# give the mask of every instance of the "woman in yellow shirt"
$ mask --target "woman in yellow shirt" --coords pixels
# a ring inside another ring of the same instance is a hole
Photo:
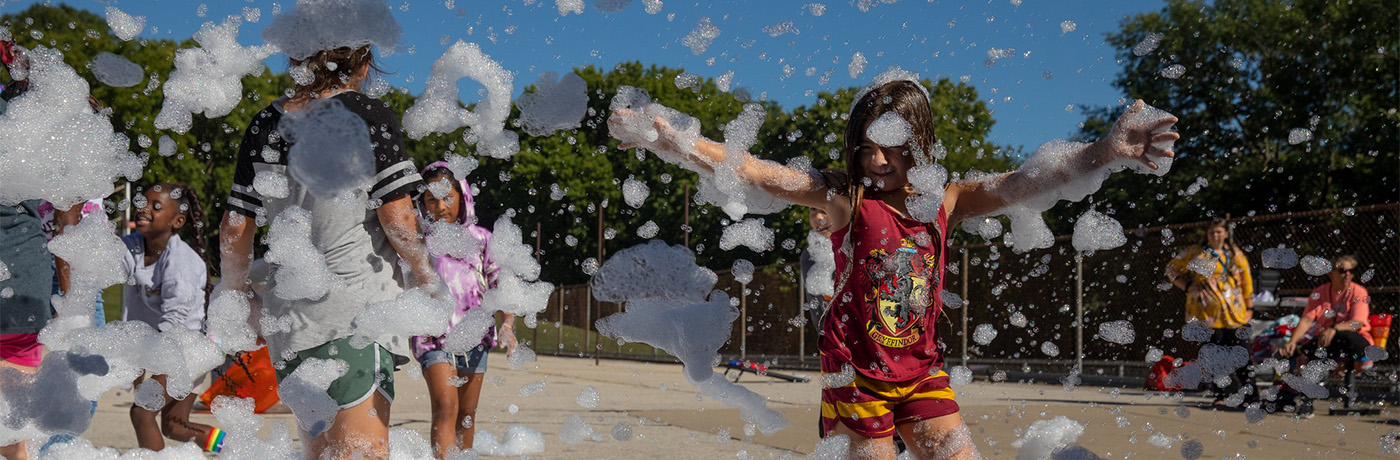
[[[1249,321],[1253,315],[1253,289],[1251,271],[1245,255],[1233,241],[1228,221],[1216,218],[1207,226],[1203,243],[1187,248],[1167,265],[1166,272],[1173,285],[1187,293],[1185,310],[1187,322],[1203,321],[1213,329],[1209,343],[1227,347],[1236,346],[1244,347],[1250,336]],[[1238,406],[1239,402],[1256,400],[1248,365],[1234,370],[1232,381],[1223,386],[1212,384],[1215,395],[1214,407],[1228,404],[1232,407]]]

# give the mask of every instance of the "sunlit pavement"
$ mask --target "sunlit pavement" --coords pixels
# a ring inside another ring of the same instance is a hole
[[[508,424],[523,424],[544,433],[547,450],[530,458],[592,459],[597,458],[657,458],[690,459],[803,457],[816,443],[819,395],[819,383],[788,383],[745,374],[739,383],[769,398],[769,405],[787,415],[793,426],[770,436],[746,434],[737,410],[708,399],[697,401],[697,391],[683,380],[679,365],[604,360],[596,367],[592,359],[543,357],[527,369],[509,371],[501,354],[492,357],[475,426],[500,436]],[[1014,458],[1017,450],[1010,445],[1032,422],[1064,415],[1086,426],[1078,443],[1104,458],[1182,458],[1182,446],[1193,439],[1204,448],[1200,458],[1217,459],[1239,456],[1252,459],[1337,458],[1395,458],[1383,450],[1381,437],[1400,428],[1396,413],[1388,406],[1376,417],[1327,417],[1325,404],[1319,403],[1317,417],[1303,420],[1275,413],[1251,425],[1243,412],[1216,412],[1204,409],[1209,401],[1192,395],[1179,401],[1134,389],[1117,389],[1081,386],[1069,391],[1060,385],[977,382],[959,389],[958,399],[982,453],[989,458]],[[127,413],[132,394],[114,389],[103,397],[87,438],[99,445],[112,445],[124,451],[136,445]],[[393,405],[392,422],[395,428],[409,428],[427,436],[431,412],[425,383],[402,370],[396,376],[398,396]],[[567,444],[557,436],[564,419],[575,413],[591,424],[602,440]],[[576,402],[581,389],[591,384],[600,395],[597,408],[584,408]],[[615,441],[609,432],[620,422],[630,423],[633,437],[627,442]],[[545,380],[544,391],[521,397],[522,385]],[[1172,443],[1164,448],[1148,441],[1154,433],[1163,433]],[[212,415],[195,414],[194,421],[213,423]],[[290,414],[265,416],[270,420],[291,420]]]

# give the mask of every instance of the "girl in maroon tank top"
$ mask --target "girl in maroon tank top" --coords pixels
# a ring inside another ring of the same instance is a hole
[[[1177,122],[1172,116],[1149,123],[1126,123],[1145,109],[1141,100],[1131,106],[1106,138],[1078,149],[1064,162],[1028,174],[1020,171],[943,185],[936,159],[938,149],[928,91],[914,74],[893,68],[857,97],[845,129],[845,161],[850,181],[747,156],[734,171],[753,185],[790,202],[824,211],[832,227],[838,274],[835,295],[821,322],[822,435],[849,435],[851,455],[862,458],[895,458],[893,436],[897,431],[917,458],[980,458],[969,431],[963,423],[943,366],[943,349],[935,326],[942,309],[939,293],[943,286],[947,233],[963,218],[987,215],[1053,187],[1091,173],[1112,162],[1132,158],[1156,170],[1152,157],[1171,157],[1174,153],[1154,148],[1151,143],[1178,139],[1177,133],[1152,133]],[[654,141],[629,134],[643,112],[622,109],[609,118],[610,130],[622,140],[621,149],[637,147],[664,153],[696,170],[711,171],[728,157],[722,144],[681,133],[659,116],[651,121],[658,134]]]

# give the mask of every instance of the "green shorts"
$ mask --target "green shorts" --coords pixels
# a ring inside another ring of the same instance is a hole
[[[393,376],[396,357],[385,348],[376,343],[359,350],[351,346],[348,337],[334,340],[316,347],[298,352],[295,358],[284,362],[285,366],[275,371],[279,383],[292,374],[298,366],[308,358],[344,360],[348,365],[346,373],[332,382],[327,390],[328,394],[342,410],[355,406],[369,399],[376,390],[383,394],[391,403],[394,398]]]

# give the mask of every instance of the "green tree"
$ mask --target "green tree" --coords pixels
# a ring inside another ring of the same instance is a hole
[[[133,185],[143,187],[162,182],[183,182],[198,193],[205,217],[198,225],[210,243],[216,242],[218,224],[222,214],[222,204],[231,186],[236,153],[245,128],[254,115],[269,103],[291,80],[283,75],[265,71],[259,76],[242,78],[244,98],[228,116],[211,119],[196,115],[189,131],[183,134],[155,129],[153,122],[165,98],[159,84],[173,70],[175,50],[197,46],[193,39],[180,42],[140,38],[122,42],[114,36],[103,18],[91,12],[66,5],[50,6],[36,4],[23,11],[0,16],[0,22],[7,24],[18,45],[28,48],[43,46],[61,51],[67,64],[89,83],[91,94],[109,109],[114,129],[131,139],[131,150],[148,156],[144,176]],[[99,81],[90,69],[91,59],[104,51],[119,55],[141,66],[147,75],[141,84],[123,88],[107,86]],[[156,153],[161,136],[169,136],[177,146],[175,155],[164,157]],[[124,197],[115,190],[107,207],[109,212],[119,213]],[[218,268],[217,251],[211,250],[209,264]]]
[[[1248,0],[1198,1],[1174,0],[1157,12],[1136,15],[1124,21],[1120,31],[1108,35],[1107,42],[1116,47],[1123,69],[1113,84],[1129,95],[1179,116],[1182,139],[1175,145],[1179,156],[1170,174],[1160,179],[1127,174],[1113,176],[1093,200],[1116,213],[1119,220],[1149,225],[1196,220],[1211,216],[1242,215],[1393,202],[1397,196],[1400,138],[1397,134],[1397,74],[1400,70],[1400,26],[1384,1],[1318,2],[1269,2]],[[1095,138],[1105,134],[1122,108],[1088,107],[1081,137]],[[1134,53],[1134,47],[1160,33],[1160,46],[1148,53]],[[1090,204],[1061,208],[1062,222]],[[1167,69],[1178,64],[1184,73],[1173,79]]]
[[[740,89],[726,94],[712,79],[701,79],[691,88],[678,88],[674,82],[684,71],[631,62],[607,70],[590,67],[575,69],[588,85],[589,109],[579,128],[537,137],[521,135],[521,152],[509,160],[479,157],[480,165],[468,178],[478,191],[477,206],[480,225],[490,228],[501,214],[509,214],[524,231],[527,245],[540,238],[544,279],[563,284],[587,281],[582,264],[598,255],[599,215],[602,219],[605,254],[645,242],[636,232],[649,220],[659,226],[657,237],[675,245],[688,241],[704,265],[723,270],[741,257],[759,265],[787,262],[806,241],[807,211],[797,206],[760,218],[775,231],[775,250],[760,254],[744,249],[721,251],[717,247],[728,217],[713,206],[690,203],[687,224],[687,199],[693,200],[697,179],[694,173],[632,151],[618,150],[606,127],[612,97],[623,84],[647,90],[656,101],[701,119],[703,136],[722,141],[722,125],[741,113],[750,96]],[[150,155],[141,186],[159,182],[185,182],[198,192],[206,213],[202,231],[214,245],[223,202],[231,185],[236,153],[249,120],[292,84],[287,76],[266,71],[260,76],[243,78],[245,98],[228,116],[211,119],[198,115],[187,134],[156,130],[152,123],[164,99],[158,83],[173,70],[173,57],[177,49],[196,46],[195,42],[141,39],[123,43],[114,37],[101,17],[72,7],[36,5],[24,11],[4,16],[22,47],[42,45],[64,50],[66,62],[90,83],[93,95],[110,107],[115,128],[133,140],[132,150]],[[805,156],[815,167],[841,167],[840,142],[848,110],[858,88],[819,93],[816,103],[786,111],[771,101],[757,102],[768,113],[752,152],[759,157],[779,161]],[[931,92],[938,136],[950,153],[943,163],[952,173],[1005,170],[1013,165],[1007,152],[985,142],[993,120],[972,86],[944,80],[922,82]],[[100,52],[112,52],[143,66],[149,79],[133,88],[114,88],[101,84],[87,67],[91,59]],[[451,154],[475,155],[460,129],[455,132],[406,141],[408,153],[420,167]],[[621,183],[630,176],[650,187],[650,196],[639,210],[624,203]],[[381,97],[400,115],[414,103],[415,96],[398,89]],[[156,153],[160,136],[170,136],[178,145],[176,154],[165,158]],[[515,126],[519,110],[513,110],[507,126]],[[115,212],[122,197],[113,196],[111,209]],[[210,251],[212,266],[217,267],[217,251]]]

